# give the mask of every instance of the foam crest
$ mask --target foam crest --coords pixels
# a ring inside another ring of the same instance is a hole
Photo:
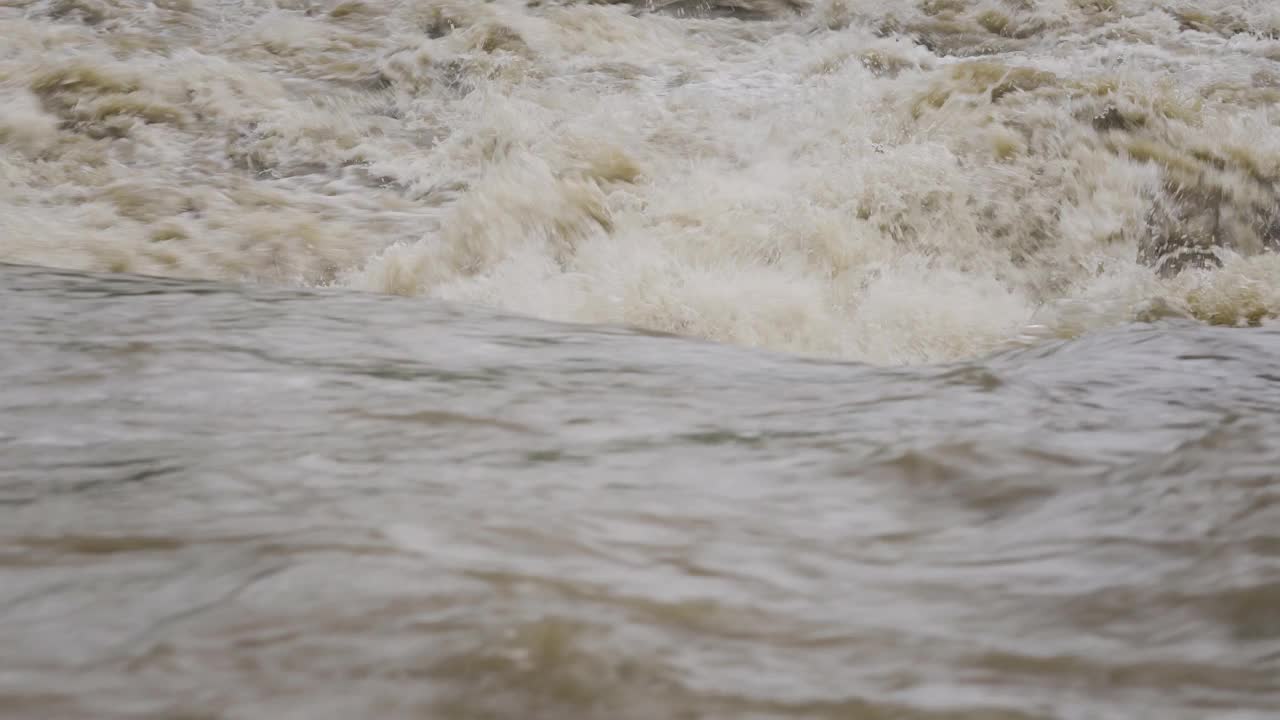
[[[0,31],[14,39],[0,55],[1,259],[93,269],[337,286],[482,304],[558,320],[628,324],[727,342],[891,364],[943,361],[990,352],[1036,328],[1060,337],[1171,313],[1220,324],[1257,323],[1280,312],[1275,249],[1280,246],[1279,17],[1271,3],[1221,0],[1185,7],[1143,0],[1061,0],[1015,4],[977,0],[663,3],[643,4],[420,2],[241,3],[231,15],[183,5],[33,3],[23,19],[0,14]]]

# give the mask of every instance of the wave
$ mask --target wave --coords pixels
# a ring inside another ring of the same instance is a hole
[[[1173,315],[1224,325],[1257,324],[1280,313],[1280,109],[1280,10],[1267,1],[1219,0],[1190,6],[1146,0],[925,0],[921,2],[748,0],[598,4],[571,2],[245,2],[215,8],[182,1],[45,0],[0,8],[0,167],[0,260],[93,270],[342,287],[477,303],[556,320],[614,323],[794,352],[892,364],[942,361],[984,354],[1013,343]]]

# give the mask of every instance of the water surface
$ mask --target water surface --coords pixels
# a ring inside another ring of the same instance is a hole
[[[1117,718],[1272,718],[1280,701],[1280,328],[1231,329],[1171,319],[929,368],[889,368],[797,358],[624,329],[546,323],[473,308],[379,295],[246,287],[8,266],[0,272],[0,705],[13,718]]]

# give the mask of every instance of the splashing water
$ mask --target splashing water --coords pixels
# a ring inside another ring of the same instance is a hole
[[[0,260],[82,269],[351,288],[481,304],[555,320],[626,324],[733,343],[890,364],[958,360],[1045,335],[1063,337],[1154,315],[1181,315],[1216,324],[1253,324],[1280,312],[1280,238],[1280,6],[1267,0],[1212,0],[1195,4],[1146,0],[865,0],[608,3],[424,0],[413,2],[42,0],[0,6]]]
[[[543,0],[0,0],[0,483],[0,715],[108,720],[276,718],[992,720],[1271,720],[1280,704],[1280,382],[1280,183],[1280,4],[1272,0],[661,0],[628,3]],[[670,337],[667,333],[858,362],[830,361]]]

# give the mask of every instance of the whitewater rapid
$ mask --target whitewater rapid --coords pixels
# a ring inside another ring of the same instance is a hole
[[[947,361],[1150,318],[1183,316],[1214,324],[1256,324],[1280,313],[1280,221],[1280,5],[1262,0],[1216,0],[1194,4],[1145,0],[978,0],[662,3],[514,2],[381,2],[48,0],[0,6],[0,261],[77,269],[364,290],[484,305],[546,319],[627,325],[745,345],[888,364]]]

